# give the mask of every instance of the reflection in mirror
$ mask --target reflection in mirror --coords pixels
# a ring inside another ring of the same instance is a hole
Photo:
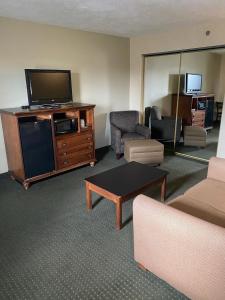
[[[175,93],[172,98],[172,115],[176,116],[176,108],[178,111],[178,117],[182,119],[182,130],[180,142],[176,144],[176,151],[190,157],[194,157],[206,160],[213,156],[216,156],[218,142],[221,113],[225,92],[225,49],[218,50],[211,50],[186,53],[182,53],[182,60],[180,72],[181,78],[178,109],[176,105],[177,96]]]
[[[180,60],[180,54],[168,54],[170,55],[150,56],[145,58],[144,90],[144,101],[145,121],[145,125],[151,128],[151,138],[159,141],[163,143],[167,149],[173,149],[174,145],[174,134],[176,122],[176,117],[172,113],[172,95],[178,93],[178,84]],[[181,121],[178,119],[177,136],[177,141],[180,141],[181,129]]]

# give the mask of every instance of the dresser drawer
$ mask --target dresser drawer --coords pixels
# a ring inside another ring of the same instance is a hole
[[[205,122],[203,121],[194,121],[192,124],[192,126],[204,127]]]
[[[63,148],[57,149],[57,157],[63,156],[64,157],[71,154],[78,153],[82,153],[87,151],[89,152],[93,151],[93,143],[91,142],[89,143],[87,143],[78,145],[71,147]]]
[[[91,148],[87,148],[85,149],[80,150],[82,151],[76,152],[72,151],[68,151],[61,153],[57,155],[57,160],[59,161],[64,160],[68,158],[72,158],[76,157],[74,158],[81,156],[79,155],[88,154],[92,154],[93,152]]]
[[[194,117],[193,116],[192,121],[204,121],[205,119],[205,117],[201,116],[197,116],[199,117]]]
[[[92,133],[87,133],[85,134],[69,136],[64,136],[62,139],[61,137],[56,139],[56,145],[57,151],[61,151],[61,150],[73,148],[82,144],[93,143],[93,138]]]
[[[81,162],[87,161],[93,158],[93,152],[86,152],[88,153],[84,153],[69,155],[66,157],[59,157],[58,160],[58,169],[61,169],[69,167],[77,164]]]

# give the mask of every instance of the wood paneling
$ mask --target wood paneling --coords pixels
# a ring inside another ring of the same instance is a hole
[[[25,178],[24,168],[23,161],[21,146],[20,140],[20,136],[17,117],[7,114],[2,114],[1,119],[2,117],[2,124],[5,143],[6,152],[8,165],[8,168],[12,176],[18,179],[24,180]]]

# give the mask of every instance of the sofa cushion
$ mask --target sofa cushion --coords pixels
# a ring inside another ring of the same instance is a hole
[[[207,178],[191,188],[185,193],[185,195],[196,200],[196,201],[200,201],[206,203],[210,206],[225,213],[225,183],[214,179]]]
[[[206,202],[192,198],[188,196],[185,194],[174,199],[170,202],[167,204],[170,206],[193,216],[201,219],[219,226],[221,226],[225,228],[225,212],[221,210],[216,209],[215,207],[210,205]]]

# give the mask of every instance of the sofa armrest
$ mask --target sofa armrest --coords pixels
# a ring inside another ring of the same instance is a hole
[[[145,136],[146,139],[151,137],[151,129],[148,127],[138,124],[136,126],[136,132],[141,135]]]
[[[224,287],[225,279],[225,260],[224,256],[225,242],[225,229],[216,225],[212,224],[168,206],[144,195],[140,195],[134,200],[133,209],[134,243],[134,256],[136,261],[155,274],[192,299],[225,299],[225,291]]]
[[[218,180],[224,182],[225,182],[225,159],[216,157],[212,157],[209,162],[208,168],[208,172],[207,177],[213,179]]]

